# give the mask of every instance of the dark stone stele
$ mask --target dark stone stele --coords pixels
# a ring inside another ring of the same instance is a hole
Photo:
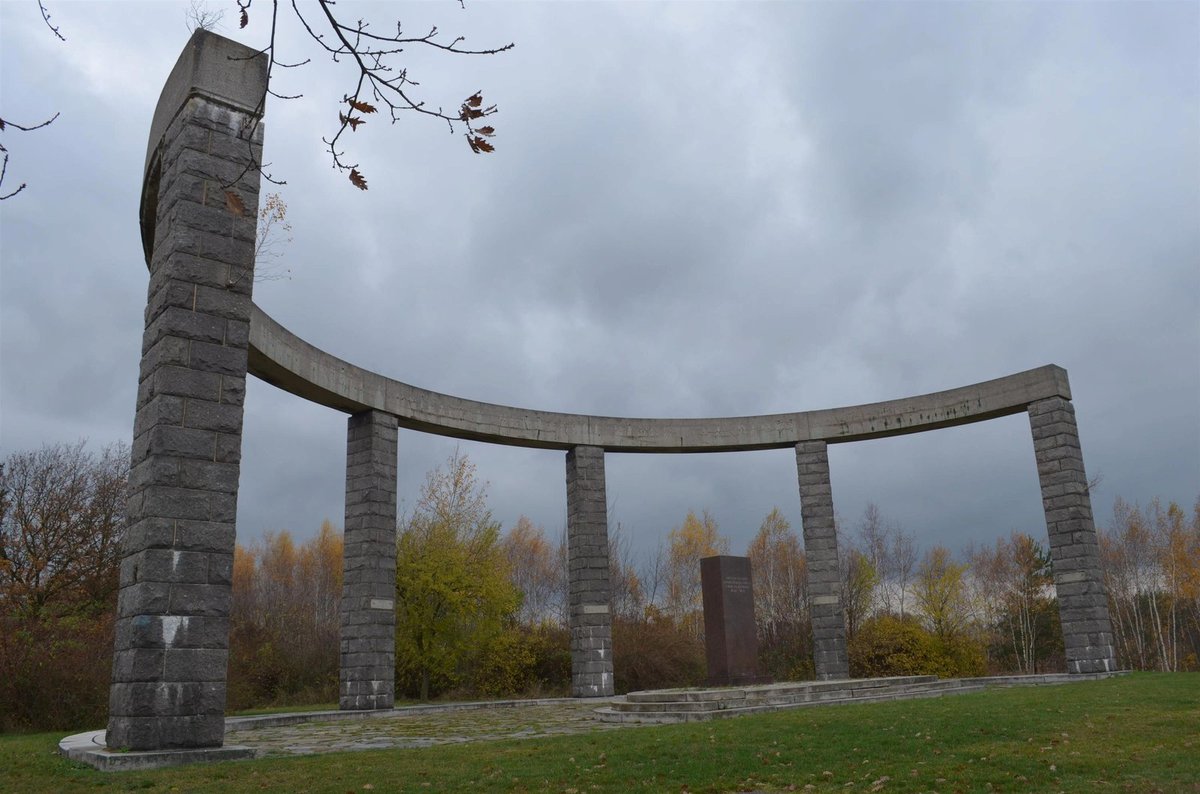
[[[737,686],[751,684],[767,683],[771,680],[761,673],[758,663],[758,648],[754,608],[750,560],[745,557],[720,555],[701,559],[701,573],[708,676],[707,684],[718,686]]]

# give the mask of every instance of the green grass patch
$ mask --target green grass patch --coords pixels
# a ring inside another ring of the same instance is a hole
[[[630,790],[690,792],[821,790],[897,792],[1024,791],[1200,792],[1200,674],[1136,674],[1115,679],[1059,686],[998,690],[936,699],[802,709],[698,724],[634,728],[571,736],[449,745],[413,750],[372,751],[192,766],[146,772],[100,773],[56,756],[57,734],[0,737],[0,789],[6,792],[143,791],[217,792],[263,790],[300,792],[489,791],[621,792]]]
[[[256,716],[272,714],[279,714],[324,711],[335,711],[339,708],[337,702],[300,705],[275,706],[242,710],[229,713],[229,716]]]

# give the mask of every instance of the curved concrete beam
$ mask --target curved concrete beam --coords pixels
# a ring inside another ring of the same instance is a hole
[[[835,443],[903,434],[974,422],[1025,411],[1031,403],[1051,397],[1071,398],[1066,370],[1052,365],[965,387],[892,401],[824,410],[755,416],[693,419],[604,417],[541,411],[484,403],[425,390],[352,365],[303,341],[253,306],[250,321],[249,373],[305,399],[352,414],[373,409],[396,416],[401,427],[449,436],[509,445],[568,450],[578,446],[596,446],[612,452],[720,452],[793,447],[800,442],[818,440]],[[152,122],[144,174],[141,214],[143,243],[148,267],[154,238],[162,134],[189,97],[196,96],[246,112],[261,112],[266,66],[256,51],[206,31],[196,30],[166,82]]]
[[[251,319],[249,347],[249,372],[265,381],[308,400],[351,414],[374,408],[396,416],[401,427],[442,435],[507,445],[567,450],[577,446],[597,446],[611,452],[681,453],[742,451],[792,447],[803,441],[820,440],[836,443],[891,436],[975,422],[1026,411],[1030,403],[1056,396],[1071,399],[1066,370],[1051,365],[960,388],[891,401],[816,411],[740,417],[683,419],[627,418],[558,413],[491,404],[428,391],[358,367],[306,343],[254,306]]]

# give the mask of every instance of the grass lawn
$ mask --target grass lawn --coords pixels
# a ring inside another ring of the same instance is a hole
[[[143,772],[101,773],[60,758],[55,751],[59,733],[0,737],[0,792],[146,791],[213,792],[243,791],[358,792],[490,790],[494,791],[617,792],[632,790],[687,792],[827,790],[881,792],[1035,791],[1096,792],[1200,792],[1200,674],[1136,674],[1115,679],[1062,686],[998,690],[936,699],[802,709],[698,724],[634,728],[577,736],[233,762]]]

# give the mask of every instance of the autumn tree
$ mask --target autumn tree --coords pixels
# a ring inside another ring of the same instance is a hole
[[[700,574],[700,560],[705,557],[728,553],[728,540],[721,536],[716,523],[706,509],[699,518],[690,509],[682,525],[671,530],[668,539],[666,610],[674,619],[683,624],[698,637],[702,631],[702,592]]]
[[[279,193],[275,192],[267,195],[258,211],[255,244],[255,259],[254,282],[281,280],[290,277],[290,268],[285,267],[282,262],[284,250],[292,240],[292,228],[288,219],[288,206]]]
[[[12,453],[0,465],[0,604],[5,614],[36,617],[46,609],[72,609],[93,604],[107,604],[116,591],[121,542],[125,528],[126,489],[129,461],[129,447],[117,444],[93,454],[83,442],[48,445],[34,452]]]
[[[645,617],[647,607],[653,603],[654,593],[647,593],[643,583],[643,579],[634,562],[629,540],[620,522],[608,532],[609,552],[609,576],[611,609],[614,619],[618,618],[628,621],[637,621]],[[657,560],[651,560],[650,564],[653,570],[657,570],[661,565],[661,553]]]
[[[1171,503],[1164,509],[1160,500],[1155,499],[1145,508],[1130,504],[1118,497],[1115,502],[1111,524],[1101,535],[1101,559],[1110,602],[1110,612],[1119,664],[1126,668],[1171,670],[1200,668],[1200,604],[1196,598],[1200,587],[1200,499],[1190,519],[1177,504]]]
[[[914,601],[925,619],[925,626],[913,616],[902,617],[892,612],[880,612],[863,619],[852,635],[848,632],[848,646],[851,675],[858,676],[932,674],[943,676],[978,676],[985,672],[984,648],[970,628],[972,612],[966,578],[967,565],[954,561],[948,549],[937,546],[926,553],[917,569],[914,584]],[[870,567],[871,563],[861,551],[853,550],[862,560],[862,566]]]
[[[11,453],[0,464],[0,729],[60,729],[102,721],[106,710],[121,540],[124,535],[129,448],[117,444],[94,453],[83,443],[47,445],[36,451]]]
[[[609,554],[612,615],[614,680],[618,692],[700,684],[705,676],[704,650],[693,613],[687,613],[681,618],[671,611],[668,601],[671,576],[671,562],[666,548],[661,544],[639,564],[635,561],[627,535],[621,525],[609,529]]]
[[[526,626],[536,626],[543,623],[564,623],[566,600],[566,565],[561,545],[548,540],[542,527],[536,525],[523,514],[501,540],[500,547],[506,559],[512,583],[521,596],[520,606],[516,613],[517,621]]]
[[[954,561],[950,551],[943,546],[939,545],[926,552],[917,570],[914,586],[915,601],[929,628],[936,636],[946,639],[954,636],[966,628],[972,612],[966,580],[967,565]]]
[[[979,588],[979,604],[985,615],[985,622],[992,634],[992,645],[998,666],[1021,673],[1043,672],[1046,660],[1061,651],[1062,641],[1056,603],[1052,596],[1051,562],[1048,552],[1028,534],[1013,531],[1008,538],[999,538],[993,548],[984,548],[970,554],[970,575]]]
[[[230,633],[229,697],[231,708],[336,701],[338,676],[343,543],[342,534],[326,519],[315,537],[298,545],[288,531],[265,532],[260,540],[249,545],[237,544],[234,557]]]
[[[1148,621],[1140,603],[1149,589],[1146,580],[1151,567],[1148,530],[1141,512],[1118,497],[1115,502],[1112,522],[1107,532],[1100,535],[1101,559],[1111,606],[1110,613],[1119,661],[1122,667],[1137,669],[1151,669],[1145,625]]]
[[[499,541],[500,527],[486,506],[486,485],[476,481],[475,468],[468,458],[456,452],[440,467],[429,473],[414,514],[401,525],[397,548],[396,619],[396,660],[398,689],[426,699],[461,682],[473,665],[497,660],[488,656],[497,643],[508,643],[503,631],[519,607],[520,596],[509,577],[508,562]],[[507,647],[509,657],[515,648]]]
[[[858,628],[873,612],[875,608],[876,593],[879,582],[879,574],[869,555],[857,544],[842,531],[841,522],[836,523],[839,552],[838,559],[841,602],[845,617],[847,638],[849,640],[853,638]]]
[[[869,562],[876,578],[876,585],[872,593],[875,607],[887,613],[897,613],[903,618],[906,612],[907,597],[917,559],[914,536],[904,531],[899,525],[885,518],[877,504],[869,502],[859,523],[859,548]]]
[[[774,508],[764,519],[748,549],[753,581],[755,614],[758,631],[760,654],[766,670],[776,678],[793,679],[810,677],[812,673],[811,618],[807,595],[807,569],[806,558],[798,538],[778,508]]]

